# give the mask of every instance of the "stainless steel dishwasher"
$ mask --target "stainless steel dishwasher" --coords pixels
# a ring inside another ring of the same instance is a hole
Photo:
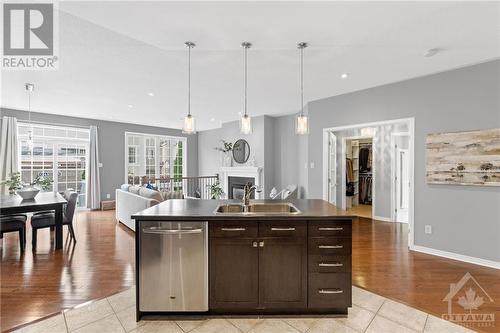
[[[140,222],[140,242],[139,307],[140,311],[171,311],[175,312],[190,311],[208,311],[208,222],[171,222],[165,221],[151,222]]]

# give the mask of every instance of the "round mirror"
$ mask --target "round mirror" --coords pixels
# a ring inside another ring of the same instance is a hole
[[[233,157],[236,162],[240,164],[246,163],[250,155],[250,147],[247,141],[243,139],[239,139],[234,143],[233,148]]]

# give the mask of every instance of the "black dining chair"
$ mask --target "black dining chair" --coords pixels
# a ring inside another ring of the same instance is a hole
[[[14,215],[6,215],[0,216],[0,239],[3,239],[3,234],[10,232],[19,232],[19,240],[20,248],[21,252],[24,252],[26,244],[26,224],[27,216],[23,214],[18,214]]]
[[[72,239],[76,244],[76,239],[73,226],[73,219],[77,201],[78,197],[78,193],[77,192],[66,190],[63,195],[67,202],[63,214],[63,225],[67,225]],[[32,233],[32,245],[33,249],[36,248],[37,240],[37,233],[38,229],[46,228],[50,227],[52,229],[55,225],[55,212],[44,212],[37,214],[33,215],[31,219]]]

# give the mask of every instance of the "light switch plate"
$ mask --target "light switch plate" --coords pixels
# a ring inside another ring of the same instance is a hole
[[[430,225],[425,225],[425,234],[432,234],[432,226]]]
[[[314,169],[315,165],[315,163],[314,162],[310,162],[310,168],[313,169]]]

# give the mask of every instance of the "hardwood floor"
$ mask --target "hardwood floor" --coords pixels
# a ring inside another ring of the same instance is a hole
[[[98,212],[78,212],[75,227],[77,241],[76,245],[69,241],[66,227],[64,227],[64,250],[54,251],[54,239],[49,240],[49,228],[38,231],[38,242],[36,252],[32,252],[31,241],[31,229],[28,222],[26,253],[20,256],[17,234],[13,233],[5,234],[1,248],[0,327],[2,331],[36,320],[62,310],[127,289],[135,284],[135,269],[134,234],[125,227],[115,222],[114,211]]]
[[[128,288],[134,284],[134,234],[114,220],[114,211],[101,212],[79,212],[75,228],[77,239],[76,247],[67,242],[63,251],[54,252],[47,228],[39,233],[37,254],[31,252],[31,229],[28,229],[26,253],[20,257],[17,234],[5,234],[1,249],[0,328],[4,331],[88,301],[104,297]],[[494,312],[497,319],[494,327],[472,327],[485,332],[500,332],[500,271],[424,254],[407,251],[407,225],[374,221],[370,219],[361,218],[353,224],[353,284],[381,295],[407,304],[439,317],[447,312],[447,303],[442,300],[450,290],[450,283],[457,283],[467,271],[476,279],[494,301],[484,298],[484,304],[480,306],[481,313]],[[455,304],[456,312],[467,312]],[[65,227],[65,242],[67,234]]]

